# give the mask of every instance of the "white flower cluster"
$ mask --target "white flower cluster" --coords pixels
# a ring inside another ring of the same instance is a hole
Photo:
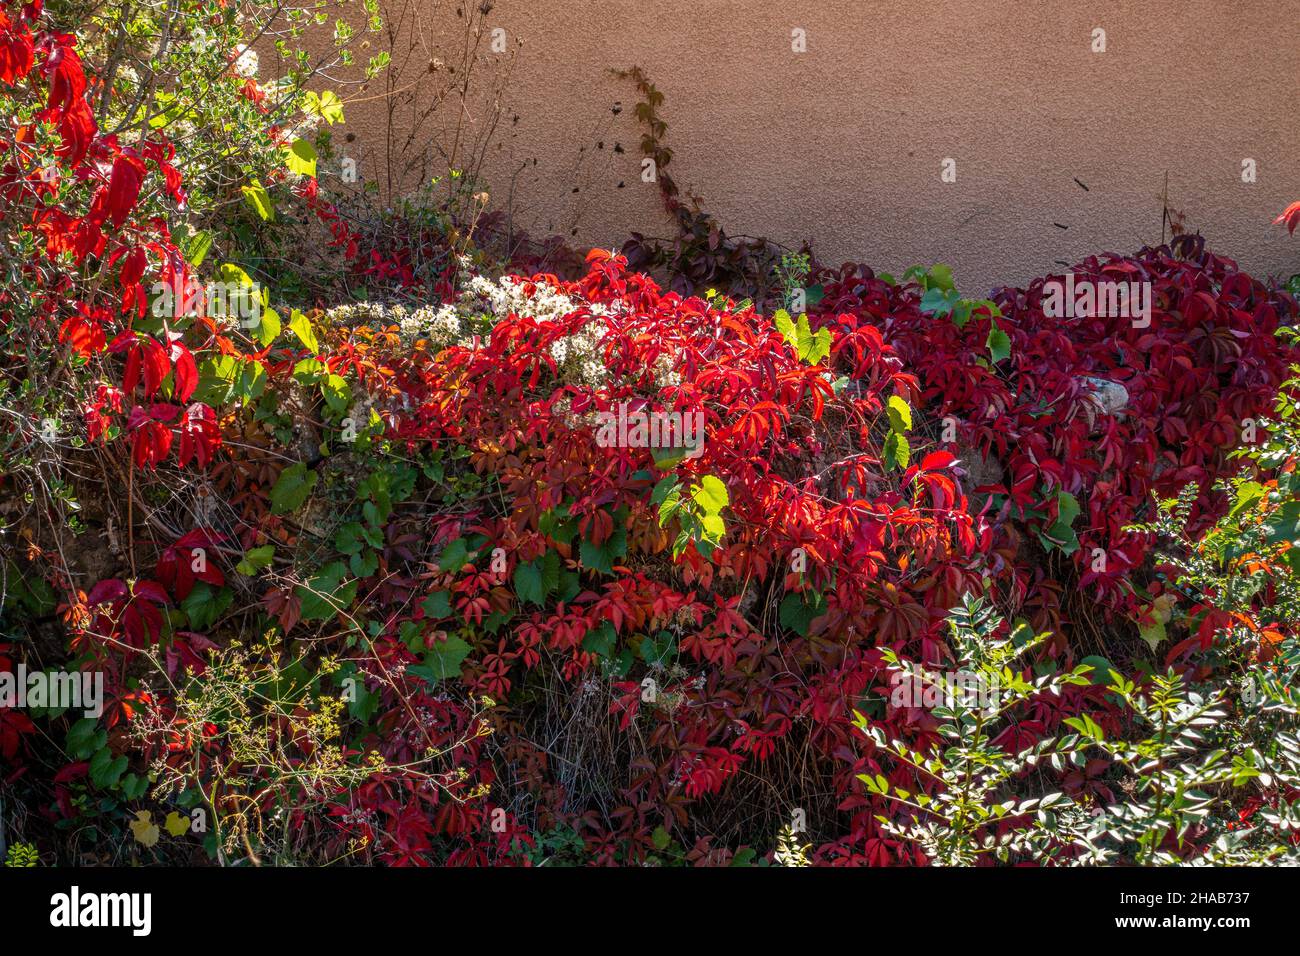
[[[248,78],[256,76],[259,68],[259,62],[258,53],[245,45],[241,44],[235,50],[236,55],[233,66],[235,72],[240,76]]]
[[[676,365],[675,357],[668,353],[663,353],[656,360],[652,368],[654,379],[657,385],[661,388],[669,386],[680,386],[682,382],[681,374]]]
[[[468,329],[458,308],[452,305],[433,306],[427,305],[412,309],[405,305],[370,302],[339,305],[327,311],[326,320],[333,325],[349,326],[363,323],[385,327],[396,326],[404,338],[410,341],[425,339],[437,350],[462,341]]]
[[[497,319],[503,319],[512,314],[534,318],[539,322],[558,321],[581,307],[583,303],[568,296],[553,287],[542,284],[534,284],[534,292],[529,295],[524,284],[505,277],[495,281],[476,275],[470,278],[461,299],[465,304],[485,306]],[[601,307],[593,305],[589,309],[596,314],[606,311]]]
[[[435,349],[470,341],[478,318],[480,330],[486,317],[488,327],[512,314],[533,319],[539,323],[558,322],[585,305],[594,317],[576,331],[551,343],[550,351],[563,381],[599,388],[608,382],[602,346],[607,327],[601,317],[610,314],[610,308],[581,302],[548,285],[536,282],[530,295],[523,284],[507,277],[496,280],[473,274],[456,303],[437,306],[427,305],[412,309],[400,304],[364,303],[335,307],[326,316],[334,324],[350,325],[362,322],[398,327],[402,336],[410,342],[425,338]],[[654,366],[654,379],[660,386],[681,384],[671,355],[660,355]]]
[[[522,284],[506,277],[495,282],[476,275],[469,282],[461,301],[486,308],[499,320],[511,314],[533,318],[540,323],[560,321],[585,304],[548,285],[535,284],[531,296]],[[574,333],[556,340],[549,348],[561,378],[572,383],[596,387],[604,385],[607,379],[601,345],[606,330],[603,322],[596,317]],[[609,313],[603,306],[588,304],[587,308],[597,317]]]
[[[603,353],[601,347],[604,330],[595,322],[589,322],[574,334],[558,339],[550,345],[550,352],[556,362],[561,379],[598,388],[606,383],[607,371],[603,363]]]

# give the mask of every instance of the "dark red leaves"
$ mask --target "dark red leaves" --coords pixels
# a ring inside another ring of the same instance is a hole
[[[90,629],[91,634],[103,640],[118,640],[134,648],[141,648],[158,640],[163,630],[162,608],[171,603],[166,591],[157,581],[143,580],[134,582],[133,587],[120,579],[109,579],[98,583],[87,596],[86,603],[94,615]]]
[[[127,352],[127,361],[124,379],[124,390],[130,394],[143,381],[145,398],[151,398],[158,390],[171,368],[167,350],[153,338],[128,330],[116,337],[109,347],[110,352],[116,354]]]
[[[165,459],[172,445],[173,437],[171,430],[161,422],[174,418],[180,409],[173,405],[153,405],[147,413],[143,407],[137,406],[131,410],[127,425],[128,431],[132,436],[132,458],[137,467],[155,467]]]
[[[192,459],[201,468],[206,468],[210,463],[214,453],[221,444],[221,435],[213,410],[205,404],[195,403],[187,409],[181,425],[181,435],[178,456],[178,464],[183,467]]]
[[[164,550],[156,566],[155,575],[160,583],[170,591],[177,600],[184,600],[192,590],[195,582],[200,580],[217,587],[225,584],[225,578],[216,561],[215,546],[223,540],[222,536],[207,529],[197,529],[186,534]]]

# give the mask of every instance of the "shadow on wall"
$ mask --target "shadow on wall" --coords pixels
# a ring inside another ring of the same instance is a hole
[[[1256,273],[1287,276],[1300,270],[1300,250],[1271,219],[1300,193],[1300,129],[1293,96],[1300,69],[1300,32],[1276,30],[1300,13],[1297,0],[1273,0],[1242,6],[1199,0],[1158,0],[1148,3],[995,0],[939,2],[822,0],[775,4],[761,0],[611,0],[594,6],[589,0],[501,1],[479,5],[387,0],[385,33],[373,42],[392,51],[393,66],[361,92],[348,92],[345,151],[357,158],[358,174],[386,193],[409,188],[456,165],[478,178],[491,194],[491,207],[534,233],[557,233],[580,245],[619,246],[632,229],[661,237],[671,232],[654,183],[643,182],[635,89],[610,74],[613,67],[642,66],[662,92],[675,180],[696,192],[732,235],[762,235],[793,247],[809,239],[824,261],[859,260],[893,272],[915,263],[950,262],[960,286],[973,292],[1026,280],[1100,251],[1130,252],[1160,240],[1165,202],[1220,251]]]

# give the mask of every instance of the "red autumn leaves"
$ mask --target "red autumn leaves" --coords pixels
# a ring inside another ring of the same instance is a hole
[[[1079,542],[1070,553],[1081,587],[1106,610],[1135,616],[1147,602],[1133,587],[1133,574],[1151,554],[1151,537],[1126,530],[1147,517],[1153,493],[1168,497],[1189,483],[1201,488],[1191,520],[1204,523],[1222,503],[1213,484],[1241,467],[1231,452],[1241,443],[1244,422],[1265,420],[1295,353],[1273,335],[1295,305],[1288,297],[1241,271],[1233,261],[1209,253],[1198,236],[1176,239],[1172,249],[1145,250],[1136,256],[1086,260],[1072,269],[1077,275],[1150,282],[1154,307],[1150,327],[1136,327],[1128,319],[1097,314],[1064,321],[1046,316],[1042,307],[1043,279],[1023,289],[998,290],[993,296],[1003,315],[996,321],[1013,343],[1008,359],[987,363],[990,319],[978,313],[963,325],[919,310],[914,287],[898,287],[855,272],[827,275],[820,309],[874,316],[920,381],[925,403],[952,424],[965,469],[983,477],[966,489],[993,494],[988,516],[1011,588],[1034,613],[1035,627],[1061,632],[1060,582],[1043,573],[1037,558],[1025,559],[1024,543],[1052,537],[1063,494],[1073,495],[1083,510],[1072,523]],[[1091,378],[1123,384],[1128,404],[1116,414],[1100,414],[1082,383]]]
[[[193,394],[198,382],[198,372],[192,353],[179,340],[173,340],[168,351],[153,337],[137,335],[128,330],[117,337],[109,348],[110,353],[127,355],[124,389],[129,394],[142,386],[146,400],[158,392],[168,375],[173,376],[172,396],[183,403]],[[173,442],[172,424],[182,414],[182,406],[170,403],[154,403],[146,407],[138,404],[129,413],[127,431],[132,437],[133,460],[137,466],[155,467],[167,458]],[[214,411],[204,403],[194,403],[184,410],[183,419],[179,421],[180,435],[179,464],[183,466],[192,460],[202,467],[207,467],[221,439]]]
[[[0,80],[17,100],[31,102],[38,122],[49,123],[59,132],[60,144],[52,157],[39,153],[33,126],[21,126],[7,139],[0,137],[0,190],[10,214],[28,215],[27,231],[43,238],[43,257],[38,253],[31,265],[35,279],[33,294],[38,313],[64,316],[59,322],[59,341],[81,360],[93,361],[111,354],[125,361],[119,388],[100,381],[94,398],[84,404],[86,432],[93,441],[108,437],[116,416],[124,412],[135,465],[153,468],[166,460],[179,434],[179,463],[207,467],[221,441],[214,411],[203,404],[187,404],[199,385],[196,358],[178,333],[164,330],[160,338],[134,329],[122,319],[143,317],[147,304],[145,286],[153,259],[163,280],[185,279],[185,266],[160,218],[140,213],[141,196],[154,169],[161,177],[162,191],[178,203],[185,198],[171,145],[157,139],[123,148],[114,136],[99,133],[88,99],[91,88],[73,36],[42,30],[40,1],[20,9],[0,9]],[[84,263],[93,255],[117,270],[117,287],[88,284],[84,299],[77,298]],[[84,189],[58,204],[47,202],[61,183],[83,183]],[[76,195],[87,195],[80,212]]]
[[[91,217],[98,220],[106,220],[116,229],[123,226],[137,203],[147,171],[144,162],[130,153],[123,151],[114,158],[108,186],[97,194],[91,212]]]
[[[1296,202],[1287,207],[1273,222],[1276,224],[1286,224],[1289,234],[1293,234],[1298,226],[1300,226],[1300,202]]]

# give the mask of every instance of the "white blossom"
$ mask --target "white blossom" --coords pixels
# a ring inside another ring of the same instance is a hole
[[[236,55],[233,66],[234,70],[239,76],[248,77],[256,77],[259,66],[258,52],[242,44],[236,47]]]

